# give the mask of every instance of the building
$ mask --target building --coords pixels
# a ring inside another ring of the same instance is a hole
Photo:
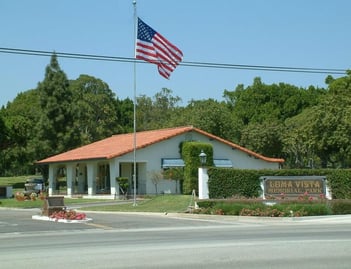
[[[118,198],[121,194],[116,180],[117,177],[129,177],[129,193],[134,192],[133,172],[136,163],[136,180],[135,189],[137,195],[150,194],[156,194],[156,187],[151,178],[153,173],[158,172],[170,167],[180,167],[185,166],[179,152],[180,143],[186,141],[199,141],[212,144],[213,149],[214,166],[247,169],[279,169],[284,159],[271,158],[263,156],[231,142],[191,126],[162,129],[117,135],[38,161],[38,165],[49,164],[49,195],[57,194],[59,180],[63,179],[65,195],[70,196],[79,194],[94,197],[101,195],[111,198]],[[157,193],[179,193],[178,182],[163,178],[157,185]]]

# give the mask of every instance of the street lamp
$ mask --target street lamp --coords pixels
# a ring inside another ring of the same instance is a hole
[[[207,199],[209,198],[208,183],[208,179],[207,168],[205,167],[207,156],[202,149],[201,152],[199,155],[201,165],[202,166],[198,168],[198,187],[199,199]]]
[[[206,160],[207,156],[202,149],[201,152],[199,155],[201,166],[204,166],[206,164]]]

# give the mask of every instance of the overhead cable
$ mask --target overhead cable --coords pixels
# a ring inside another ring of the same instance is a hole
[[[264,71],[285,72],[313,73],[324,74],[346,74],[346,70],[344,69],[316,68],[306,67],[271,66],[265,65],[250,65],[234,64],[222,63],[200,62],[190,62],[184,61],[179,64],[183,66],[195,67],[208,68],[231,69],[254,70]],[[51,57],[54,52],[60,58],[66,58],[88,60],[105,61],[126,62],[130,63],[131,62],[146,63],[146,62],[129,57],[122,57],[102,55],[86,54],[77,53],[57,52],[44,51],[40,50],[33,50],[13,48],[0,47],[0,53],[14,54],[25,55],[38,56],[42,56]]]

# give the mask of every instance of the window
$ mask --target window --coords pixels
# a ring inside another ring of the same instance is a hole
[[[232,160],[226,159],[214,159],[213,162],[214,162],[214,166],[216,167],[229,168],[233,167],[233,165],[231,161]]]
[[[161,161],[161,168],[165,169],[167,168],[180,167],[184,167],[184,161],[182,159],[178,158],[163,158]]]

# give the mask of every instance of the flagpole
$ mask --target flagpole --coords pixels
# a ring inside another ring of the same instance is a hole
[[[136,165],[136,149],[137,145],[136,136],[136,50],[135,45],[136,47],[137,31],[137,15],[136,4],[136,0],[133,0],[134,12],[134,63],[134,99],[133,104],[134,102],[133,109],[133,202],[133,206],[137,206],[136,197],[136,170],[137,172]]]

